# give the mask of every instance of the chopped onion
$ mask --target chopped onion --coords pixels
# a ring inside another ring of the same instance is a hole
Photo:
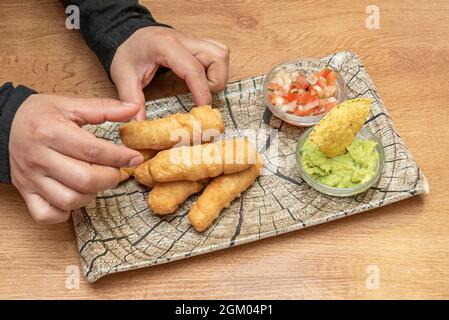
[[[278,96],[277,96],[275,100],[275,106],[280,107],[283,105],[284,99],[282,97]]]
[[[296,107],[296,101],[294,101],[290,102],[288,105],[287,103],[288,109],[288,111],[294,111]]]
[[[310,83],[308,84],[314,85],[316,82],[316,80],[313,76],[313,75],[308,74],[306,77],[306,81]]]
[[[315,86],[314,84],[313,89],[319,93],[321,93],[323,90],[320,86],[316,85]]]
[[[296,107],[296,103],[293,101],[289,103],[281,106],[280,109],[281,111],[286,112],[290,112],[294,111],[294,110]]]
[[[336,87],[334,86],[326,86],[324,90],[324,96],[328,98],[334,95],[336,91]]]
[[[310,110],[319,105],[319,100],[314,100],[314,101],[309,103],[305,105],[304,106],[304,110],[306,111]]]

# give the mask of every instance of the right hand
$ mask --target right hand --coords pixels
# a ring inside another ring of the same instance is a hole
[[[113,58],[110,69],[111,77],[117,88],[120,99],[139,103],[142,107],[136,117],[137,121],[145,119],[145,110],[144,105],[145,99],[142,89],[148,85],[153,78],[159,66],[164,66],[169,68],[177,75],[185,81],[191,92],[197,106],[212,104],[211,90],[218,91],[223,90],[228,80],[229,57],[229,47],[215,40],[209,39],[198,39],[171,28],[156,26],[150,26],[139,29],[135,32],[124,42],[118,48]]]
[[[110,99],[83,99],[37,94],[27,98],[18,109],[13,121],[10,134],[9,147],[10,170],[12,182],[24,199],[32,217],[39,223],[57,223],[65,221],[69,218],[71,210],[82,207],[95,198],[97,192],[116,186],[119,181],[119,168],[136,166],[144,161],[140,152],[97,138],[79,126],[87,124],[98,124],[108,121],[126,121],[134,117],[140,109],[140,105],[133,103],[124,103]]]

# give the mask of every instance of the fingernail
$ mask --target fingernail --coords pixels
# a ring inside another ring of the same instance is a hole
[[[139,105],[138,103],[130,102],[121,102],[121,103],[124,107],[133,108],[134,108]]]
[[[138,155],[140,156],[133,157],[129,162],[129,167],[134,167],[140,165],[144,160],[142,155]]]

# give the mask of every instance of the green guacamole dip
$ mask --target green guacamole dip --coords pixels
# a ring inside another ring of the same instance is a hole
[[[375,141],[355,139],[350,146],[347,147],[347,152],[341,155],[334,157],[327,157],[324,153],[320,151],[317,145],[309,139],[307,139],[301,151],[302,163],[304,170],[312,177],[319,182],[330,187],[345,188],[351,188],[369,181],[376,173],[378,163],[379,155],[375,148],[377,144]]]

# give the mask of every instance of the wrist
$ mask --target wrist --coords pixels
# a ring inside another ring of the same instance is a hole
[[[162,45],[164,41],[163,40],[169,33],[174,31],[172,27],[165,25],[158,25],[144,26],[134,30],[118,47],[114,53],[110,66],[109,76],[111,81],[115,83],[123,69],[124,66],[131,66],[139,72],[136,71],[137,74],[144,69],[148,63],[146,61],[155,61],[156,57],[151,58],[151,56],[158,51],[157,46]],[[163,66],[159,66],[155,74],[158,75],[164,73],[170,70],[170,69]],[[139,66],[139,62],[145,61],[145,65]],[[154,49],[148,49],[152,47]]]
[[[7,83],[0,87],[0,182],[5,183],[11,183],[9,159],[9,143],[11,127],[16,113],[19,108],[27,98],[36,93],[34,90],[24,86],[13,87],[12,83]]]
[[[160,27],[167,28],[171,28],[170,26],[152,21],[148,20],[131,19],[131,20],[124,23],[122,27],[113,40],[111,49],[107,52],[105,52],[103,56],[99,57],[107,73],[110,80],[114,82],[111,76],[111,70],[113,62],[118,50],[138,31],[144,28],[155,28]]]

